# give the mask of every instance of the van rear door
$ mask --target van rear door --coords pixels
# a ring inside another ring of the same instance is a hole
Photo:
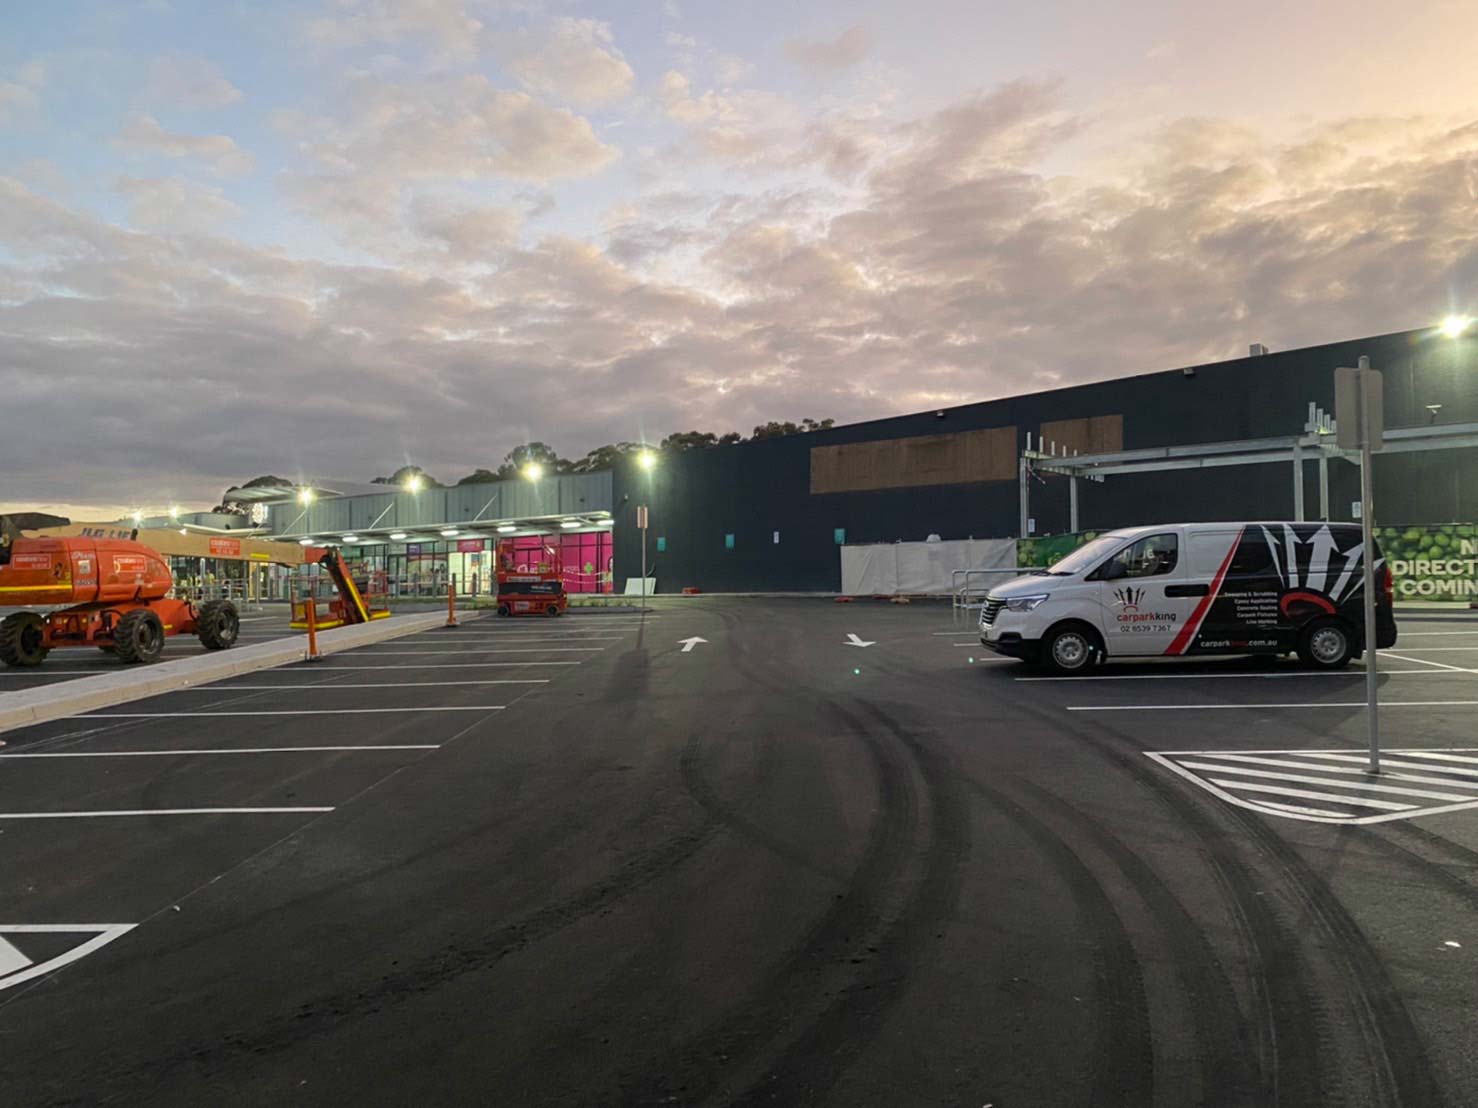
[[[1184,645],[1183,653],[1215,653],[1276,652],[1295,649],[1293,630],[1281,607],[1282,579],[1276,541],[1259,526],[1189,529],[1187,544],[1190,574],[1197,582],[1205,582],[1213,594],[1191,638]]]

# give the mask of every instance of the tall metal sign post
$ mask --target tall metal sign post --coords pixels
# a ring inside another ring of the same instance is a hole
[[[648,522],[648,506],[638,506],[636,510],[637,514],[637,524],[641,534],[641,606],[644,613],[645,610],[647,576],[646,549]]]
[[[1370,367],[1368,357],[1361,356],[1357,368],[1339,367],[1335,372],[1335,394],[1337,444],[1341,449],[1360,450],[1361,511],[1367,711],[1368,717],[1369,772],[1379,774],[1378,678],[1373,521],[1373,495],[1372,454],[1383,446],[1383,375]]]

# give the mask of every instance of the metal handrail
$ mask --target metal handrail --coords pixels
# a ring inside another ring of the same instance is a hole
[[[972,588],[972,575],[1007,574],[1013,577],[1020,576],[1024,572],[1021,568],[1012,567],[1008,568],[989,568],[959,569],[952,571],[951,578],[952,622],[958,624],[962,612],[967,613],[972,609],[979,609],[989,592],[989,582]],[[972,602],[978,597],[981,603]]]

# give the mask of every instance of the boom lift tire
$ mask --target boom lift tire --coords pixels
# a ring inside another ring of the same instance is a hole
[[[162,654],[165,644],[165,632],[159,616],[149,609],[139,608],[127,611],[114,627],[115,653],[124,663],[152,663],[158,661]]]
[[[239,635],[239,615],[233,603],[223,598],[207,602],[201,606],[197,617],[198,637],[205,648],[212,651],[228,649],[236,643]]]
[[[40,665],[50,651],[43,645],[45,637],[43,619],[35,612],[20,612],[9,615],[0,623],[0,660],[10,667],[26,667]]]

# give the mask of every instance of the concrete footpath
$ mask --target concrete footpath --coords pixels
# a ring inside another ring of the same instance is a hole
[[[114,672],[55,685],[0,694],[0,733],[101,708],[127,703],[175,690],[303,660],[306,648],[306,637],[295,637],[150,665],[126,666]],[[444,626],[447,612],[443,611],[399,615],[362,625],[329,630],[317,633],[320,654],[328,655]],[[471,613],[458,618],[463,623],[480,617]]]

